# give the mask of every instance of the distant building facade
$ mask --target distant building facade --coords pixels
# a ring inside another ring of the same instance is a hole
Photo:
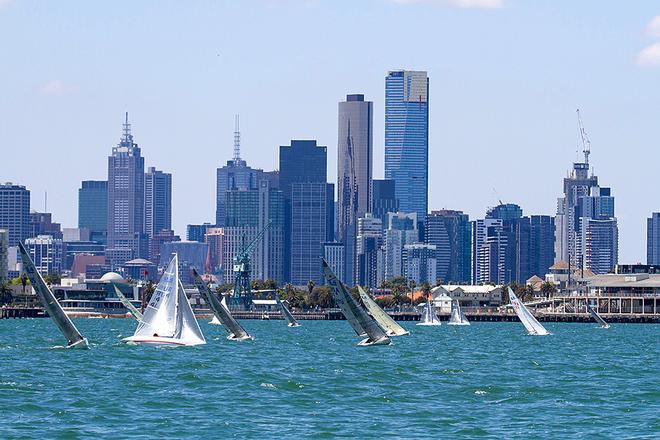
[[[408,244],[412,244],[418,242],[419,233],[417,228],[418,224],[416,212],[408,213],[398,212],[398,213],[388,213],[388,227],[385,233],[385,258],[384,277],[386,281],[396,277],[405,275],[403,256],[404,247]]]
[[[330,268],[341,282],[345,279],[345,247],[343,243],[339,242],[327,242],[323,244],[323,255]]]
[[[48,235],[41,235],[36,237],[30,238],[25,240],[25,246],[28,253],[32,259],[39,273],[43,275],[54,274],[61,274],[63,266],[63,243],[61,238],[54,238]]]
[[[444,283],[469,283],[471,279],[471,272],[472,230],[468,215],[461,211],[445,210],[431,212],[426,218],[425,235],[427,244],[431,244],[436,247],[437,275]]]
[[[30,236],[30,191],[24,186],[17,185],[10,183],[0,184],[0,228],[4,229],[8,231],[8,242],[9,246],[16,246]]]
[[[6,282],[8,279],[8,271],[9,267],[8,256],[8,251],[9,235],[7,229],[0,229],[0,283]]]
[[[82,181],[81,186],[78,191],[78,227],[82,229],[84,228],[90,230],[90,240],[99,242],[105,244],[107,239],[108,215],[107,217],[108,201],[108,194],[107,181],[93,181]]]
[[[395,181],[386,179],[374,179],[372,182],[372,209],[371,211],[374,216],[380,218],[384,227],[386,227],[388,220],[388,213],[393,212],[399,212],[399,203],[396,197],[395,190]]]
[[[382,260],[384,252],[383,247],[383,225],[381,219],[370,213],[367,213],[358,219],[358,225],[356,245],[357,263],[357,284],[373,288],[378,287],[381,281],[379,278],[379,260]]]
[[[172,230],[172,175],[156,169],[153,167],[149,167],[145,175],[145,179],[144,183],[145,187],[145,231],[149,239],[160,230]]]
[[[660,265],[660,213],[655,211],[647,221],[647,265]]]
[[[209,228],[213,226],[209,223],[205,223],[201,224],[188,224],[186,230],[186,238],[188,241],[205,242],[205,236]]]
[[[436,246],[428,244],[416,243],[405,245],[403,254],[404,266],[404,274],[409,280],[414,282],[418,286],[427,283],[433,286],[436,282],[437,277],[436,264]]]

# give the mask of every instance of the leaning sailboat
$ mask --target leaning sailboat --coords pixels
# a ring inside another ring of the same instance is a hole
[[[222,325],[229,334],[226,339],[240,341],[253,339],[231,314],[227,307],[225,306],[224,301],[219,300],[217,296],[212,291],[197,271],[192,269],[195,285],[202,296],[213,312],[214,316],[214,320],[217,320],[218,324]]]
[[[590,314],[595,321],[599,324],[601,328],[608,328],[611,326],[600,316],[601,315],[592,308],[587,299],[587,309]]]
[[[391,341],[385,332],[369,314],[362,308],[332,271],[326,261],[322,259],[324,275],[331,288],[335,302],[340,308],[345,317],[357,334],[361,336],[361,331],[366,333],[367,337],[358,343],[359,346],[382,345],[390,344]]]
[[[420,317],[420,321],[415,325],[422,326],[439,326],[441,325],[440,321],[435,312],[434,307],[431,302],[427,297],[427,302],[424,306],[422,313]]]
[[[126,297],[114,283],[113,285],[116,295],[120,301],[128,310],[131,315],[139,322],[143,320],[143,315]]]
[[[82,336],[70,319],[66,314],[53,294],[44,281],[22,243],[19,243],[19,250],[25,271],[45,310],[58,327],[67,340],[67,344],[66,348],[88,348],[89,344],[86,338]]]
[[[358,289],[362,302],[371,316],[376,320],[380,327],[384,329],[389,337],[398,336],[409,335],[410,333],[392,319],[359,285]]]
[[[469,326],[470,324],[462,310],[458,301],[459,300],[453,300],[451,304],[451,313],[448,325]]]
[[[145,310],[143,317],[136,330],[134,335],[123,339],[127,343],[138,344],[184,346],[200,345],[206,343],[205,339],[198,324],[179,278],[178,269],[178,258],[176,253],[160,280]]]
[[[525,327],[530,335],[549,335],[549,333],[538,321],[521,301],[520,301],[511,288],[508,288],[508,291],[511,305],[518,317]]]
[[[281,301],[279,297],[276,297],[276,302],[279,307],[282,314],[285,318],[287,320],[289,328],[290,327],[299,327],[301,324],[296,320],[291,312],[285,303]]]

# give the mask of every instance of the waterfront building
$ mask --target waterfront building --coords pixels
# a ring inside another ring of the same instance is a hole
[[[5,283],[8,279],[8,272],[9,268],[8,253],[8,247],[9,235],[7,229],[0,229],[0,283]]]
[[[239,120],[237,115],[236,120],[236,126],[234,134],[234,155],[232,160],[227,161],[226,165],[217,169],[216,190],[216,226],[221,227],[225,225],[226,214],[225,210],[226,192],[230,190],[254,190],[258,189],[258,184],[264,175],[262,169],[254,169],[248,166],[245,160],[241,159],[240,152],[240,137]]]
[[[660,212],[654,212],[647,220],[647,265],[660,265]]]
[[[9,246],[16,246],[30,236],[30,191],[23,186],[17,185],[10,183],[0,184],[0,228],[8,230],[8,240]]]
[[[147,256],[148,248],[148,242],[144,227],[145,187],[144,159],[138,144],[134,142],[131,132],[131,125],[128,121],[128,112],[123,127],[123,135],[118,144],[112,149],[112,153],[108,158],[108,202],[107,215],[108,219],[107,236],[107,247],[106,254],[112,268],[118,267],[123,263],[132,259]]]
[[[374,216],[380,218],[384,227],[388,224],[388,213],[393,212],[399,212],[399,203],[395,194],[395,181],[386,179],[374,179],[372,182],[372,212]]]
[[[416,212],[408,213],[398,212],[388,214],[388,227],[385,234],[385,256],[384,279],[387,280],[400,276],[404,276],[403,255],[404,246],[410,244],[418,242],[419,232],[417,228],[418,224]]]
[[[40,235],[49,235],[55,238],[62,239],[63,236],[61,228],[61,224],[52,222],[52,213],[44,213],[33,211],[31,211],[29,215],[30,221],[30,237],[36,237]]]
[[[343,243],[339,242],[327,242],[323,244],[323,255],[330,268],[335,274],[340,281],[345,279],[345,247]]]
[[[44,275],[53,274],[61,274],[63,266],[63,243],[61,238],[54,238],[49,235],[40,235],[36,237],[25,239],[25,247],[40,274]]]
[[[472,227],[468,215],[461,211],[447,210],[431,211],[426,220],[425,231],[426,243],[435,245],[437,250],[437,276],[442,282],[463,283],[471,282]]]
[[[437,297],[448,297],[459,302],[461,307],[465,309],[480,307],[499,307],[502,303],[502,299],[503,287],[491,285],[457,285],[451,284],[449,285],[443,285],[435,287],[432,291],[434,302]]]
[[[81,182],[81,187],[78,191],[78,228],[87,228],[90,232],[90,240],[99,242],[105,244],[107,239],[108,215],[107,217],[108,201],[108,194],[107,181],[93,181],[90,180]]]
[[[404,275],[409,281],[413,281],[415,285],[419,286],[425,283],[432,285],[436,284],[437,274],[436,246],[434,245],[419,243],[405,245],[403,254],[404,268]]]
[[[284,279],[296,285],[306,285],[309,280],[319,283],[323,282],[322,269],[319,256],[323,255],[322,243],[334,240],[334,185],[327,183],[327,146],[318,146],[316,140],[292,140],[290,146],[280,146],[279,159],[280,166],[279,183],[285,199],[285,228]]]
[[[205,223],[201,224],[188,224],[186,228],[186,237],[187,241],[205,242],[205,236],[209,228],[213,226],[209,223]]]
[[[149,238],[159,231],[172,229],[171,225],[172,221],[172,175],[156,169],[153,167],[149,167],[145,175],[144,186],[145,184],[145,232]]]
[[[356,267],[355,261],[356,253],[355,245],[357,220],[371,210],[371,190],[373,151],[373,102],[365,101],[363,94],[352,94],[346,96],[346,101],[339,103],[338,111],[337,202],[337,236],[346,246],[346,271],[347,277],[345,281],[349,285],[353,283]]]
[[[394,180],[396,195],[400,205],[400,212],[416,212],[418,221],[423,223],[428,211],[428,187],[429,127],[428,123],[429,107],[429,80],[426,72],[421,71],[398,70],[389,72],[386,78],[385,113],[385,178]]]

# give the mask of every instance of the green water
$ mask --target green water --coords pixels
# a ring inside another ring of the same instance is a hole
[[[0,320],[0,438],[253,438],[348,437],[371,438],[573,438],[577,437],[622,438],[660,438],[660,325],[614,325],[606,331],[591,324],[547,324],[553,336],[529,337],[519,323],[475,323],[469,327],[421,327],[408,323],[412,335],[394,339],[392,346],[356,347],[357,339],[344,321],[305,321],[300,328],[289,328],[281,321],[243,321],[256,340],[239,343],[226,340],[221,328],[202,322],[208,345],[195,347],[165,348],[126,346],[119,339],[133,333],[135,322],[128,319],[91,319],[74,321],[93,346],[88,351],[53,349],[64,342],[48,319]]]

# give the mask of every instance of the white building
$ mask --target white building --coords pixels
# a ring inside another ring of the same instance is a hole
[[[386,232],[385,243],[385,263],[384,278],[387,280],[404,275],[403,258],[404,245],[415,243],[419,241],[419,233],[417,227],[417,213],[408,213],[398,212],[396,213],[388,213],[388,228]]]
[[[502,286],[484,285],[442,285],[434,288],[432,291],[433,298],[447,296],[454,300],[458,300],[462,307],[496,307],[501,305],[502,301]]]
[[[49,235],[40,235],[33,238],[29,238],[25,240],[25,246],[28,253],[32,259],[37,269],[42,275],[55,274],[61,273],[63,265],[63,243],[62,239],[56,239]]]
[[[404,252],[403,256],[404,262],[404,275],[410,280],[414,281],[418,286],[424,283],[435,284],[437,276],[437,269],[436,246],[428,244],[417,243],[413,244],[408,244],[404,246]]]
[[[345,247],[343,243],[339,242],[327,242],[323,244],[324,259],[340,281],[344,282],[346,273],[345,270]]]

